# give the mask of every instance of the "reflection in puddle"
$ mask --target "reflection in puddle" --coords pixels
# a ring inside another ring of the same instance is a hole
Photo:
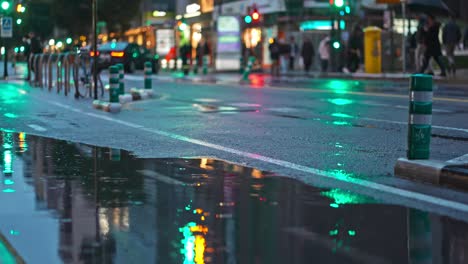
[[[340,189],[319,189],[288,178],[283,178],[252,168],[206,158],[198,159],[138,159],[124,151],[100,148],[3,131],[1,139],[2,183],[0,222],[0,249],[5,248],[7,253],[2,260],[20,258],[33,263],[38,259],[43,263],[289,263],[363,263],[414,263],[423,259],[437,263],[466,263],[464,251],[467,245],[468,229],[466,224],[449,218],[398,206],[383,204],[371,198]],[[344,172],[335,170],[334,177],[351,177]],[[335,142],[336,148],[343,148],[342,144]]]
[[[341,98],[336,98],[334,99],[328,99],[328,103],[329,102],[335,105],[339,106],[343,106],[353,104],[354,102],[353,100]]]

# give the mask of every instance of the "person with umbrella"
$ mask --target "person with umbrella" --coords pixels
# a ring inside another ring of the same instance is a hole
[[[455,59],[454,54],[455,49],[459,44],[461,40],[461,31],[460,27],[456,24],[455,19],[452,15],[450,21],[446,24],[443,30],[443,37],[442,37],[446,52],[449,64],[448,71],[454,75],[455,75],[456,71]]]
[[[439,66],[441,70],[441,76],[446,77],[446,69],[444,64],[442,60],[442,56],[441,45],[439,38],[440,24],[433,15],[428,15],[425,27],[426,35],[425,41],[426,45],[426,50],[424,55],[424,59],[422,67],[419,73],[424,73],[428,66],[431,58],[435,60]]]

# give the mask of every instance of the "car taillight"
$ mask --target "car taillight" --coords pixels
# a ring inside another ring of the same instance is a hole
[[[91,50],[90,55],[92,57],[96,56],[95,55],[99,56],[100,52],[98,51],[96,54],[93,50],[92,52]]]
[[[111,52],[111,56],[114,57],[124,57],[125,53],[123,52]]]

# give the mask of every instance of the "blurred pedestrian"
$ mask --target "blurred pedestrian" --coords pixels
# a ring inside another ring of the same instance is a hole
[[[196,55],[198,67],[203,65],[203,58],[210,55],[210,50],[209,46],[207,42],[203,37],[198,44],[196,48]]]
[[[444,77],[446,76],[446,70],[443,60],[442,62],[442,57],[441,44],[439,38],[440,24],[433,15],[429,15],[427,19],[426,24],[424,29],[426,33],[425,43],[426,49],[424,56],[424,61],[420,73],[424,73],[429,64],[431,57],[435,60],[439,66],[441,70],[441,76]]]
[[[32,56],[38,54],[42,54],[43,52],[43,48],[40,40],[38,36],[36,36],[35,32],[30,32],[29,34],[30,52],[30,56]],[[33,65],[31,65],[31,72],[34,72],[37,66],[38,66],[38,62],[37,59]],[[31,77],[29,72],[28,76],[29,78]]]
[[[468,26],[465,30],[464,35],[463,44],[465,49],[468,49]]]
[[[425,17],[420,17],[419,22],[416,33],[415,34],[416,43],[415,56],[415,67],[418,72],[421,70],[424,60],[424,56],[426,49],[426,37],[427,33],[424,28],[426,23],[426,21]],[[431,64],[427,64],[431,72],[432,68]]]
[[[301,53],[303,60],[305,72],[308,74],[314,59],[315,54],[315,50],[313,45],[310,39],[308,38],[306,38],[302,46]]]
[[[331,37],[327,36],[326,37],[322,39],[319,45],[319,55],[321,63],[321,72],[328,72],[328,67],[330,56],[330,38]]]
[[[360,63],[362,59],[363,41],[362,29],[358,26],[355,26],[352,32],[348,41],[348,58],[347,69],[351,72],[356,72],[359,68]]]
[[[280,52],[280,48],[277,38],[273,38],[269,46],[270,58],[272,62],[271,67],[271,75],[274,76],[279,76],[279,68]]]
[[[182,63],[182,67],[183,73],[184,75],[188,75],[189,71],[189,66],[188,62],[191,58],[192,54],[192,47],[189,42],[188,40],[183,40],[182,42],[181,40],[181,45],[179,49],[180,59],[181,57]]]
[[[450,20],[443,29],[443,35],[442,37],[444,46],[445,46],[446,53],[448,60],[449,65],[448,66],[448,72],[455,75],[456,71],[456,68],[454,52],[456,48],[459,44],[462,38],[461,31],[460,27],[456,24],[455,17],[451,16]]]
[[[30,43],[31,53],[34,54],[39,54],[43,53],[43,48],[39,37],[33,32],[31,32],[30,34],[29,32]]]
[[[299,48],[295,41],[295,38],[291,36],[290,38],[289,49],[289,70],[292,71],[294,70],[295,62],[297,55],[298,57],[299,52]]]
[[[31,57],[31,52],[30,39],[28,35],[24,35],[22,39],[22,45],[24,48],[23,54],[27,64],[27,75],[26,80],[28,80],[29,81],[31,77],[31,71],[30,73],[31,65],[30,59]]]
[[[287,73],[289,66],[289,61],[291,49],[291,46],[286,42],[287,41],[283,38],[278,41],[279,46],[280,60],[279,62],[280,66],[280,72],[283,73]]]

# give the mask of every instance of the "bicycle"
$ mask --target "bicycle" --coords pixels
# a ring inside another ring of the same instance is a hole
[[[78,80],[79,84],[77,85],[78,89],[76,97],[93,97],[94,85],[93,75],[94,71],[93,63],[94,58],[89,55],[90,54],[85,52],[78,55]],[[100,96],[103,97],[105,92],[104,85],[100,75],[102,70],[98,65],[97,79],[98,77],[98,87],[100,90]]]

